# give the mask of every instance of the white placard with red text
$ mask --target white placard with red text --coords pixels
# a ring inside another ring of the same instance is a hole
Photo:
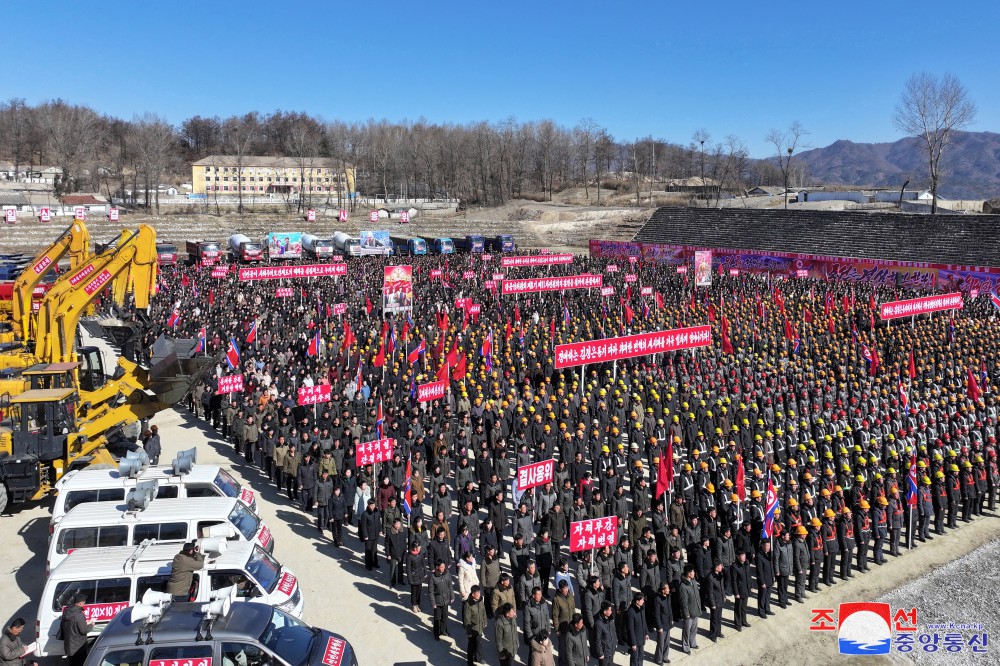
[[[600,293],[602,297],[614,295],[615,291],[613,286],[603,286]]]
[[[236,374],[219,377],[218,380],[218,394],[227,394],[244,391],[244,376],[241,374]]]
[[[44,223],[51,221],[51,215],[50,208],[46,207],[41,207],[39,215],[40,222]]]
[[[111,208],[108,212],[108,220],[111,222],[118,222],[120,218],[119,211],[117,208]]]
[[[313,209],[309,209],[307,212],[307,221],[311,222],[315,222],[316,220],[316,211]]]
[[[577,521],[570,523],[570,552],[576,552],[601,548],[605,546],[615,546],[618,541],[618,517],[613,515],[608,517]]]
[[[77,206],[73,208],[74,212],[74,219],[86,221],[87,209],[82,206]]]
[[[11,224],[16,224],[16,210],[12,208],[5,209],[5,219],[6,223]]]

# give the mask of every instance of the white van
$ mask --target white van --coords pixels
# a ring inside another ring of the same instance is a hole
[[[87,595],[85,615],[95,625],[90,635],[95,638],[117,613],[141,601],[148,589],[163,593],[170,575],[172,558],[180,551],[180,544],[160,544],[150,541],[137,546],[89,549],[72,553],[49,575],[40,601],[36,623],[38,656],[63,655],[63,642],[57,638],[62,611],[76,593]],[[194,572],[191,601],[210,601],[214,592],[235,585],[235,599],[266,603],[298,618],[302,617],[304,604],[296,576],[256,544],[247,542],[229,543],[217,538],[201,540],[201,549],[207,555],[204,569]]]
[[[54,529],[49,542],[47,562],[47,571],[51,571],[74,550],[116,546],[137,546],[147,539],[161,542],[184,542],[204,537],[224,535],[233,540],[255,542],[269,553],[273,551],[274,540],[271,532],[261,519],[242,503],[230,498],[209,498],[163,499],[144,503],[132,501],[134,496],[130,494],[126,505],[104,502],[82,504],[69,511]],[[224,525],[226,529],[221,532],[208,530],[213,526]]]
[[[254,492],[243,487],[228,471],[217,465],[193,465],[194,456],[184,451],[168,466],[149,466],[148,459],[142,451],[122,459],[118,469],[94,469],[84,468],[70,471],[56,482],[55,488],[58,492],[53,508],[49,531],[74,507],[80,504],[92,502],[125,502],[127,491],[146,481],[155,481],[157,485],[155,498],[218,497],[229,497],[238,499],[257,514],[257,504]]]

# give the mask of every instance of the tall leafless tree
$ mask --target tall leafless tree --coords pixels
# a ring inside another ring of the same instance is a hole
[[[260,120],[257,112],[252,112],[240,117],[234,117],[229,119],[223,124],[222,131],[223,142],[234,159],[236,171],[236,188],[238,195],[238,213],[244,213],[243,198],[244,166],[246,162],[246,158],[251,156],[255,147],[257,135],[260,128]]]
[[[954,137],[955,132],[969,126],[975,119],[977,112],[976,104],[969,98],[967,91],[955,75],[946,74],[939,79],[928,73],[922,72],[912,76],[907,80],[893,116],[894,125],[902,132],[920,139],[926,152],[932,199],[931,214],[937,213],[937,193],[942,174],[941,161],[945,149]]]
[[[765,141],[773,145],[775,149],[775,158],[782,175],[784,191],[784,210],[788,205],[788,182],[794,151],[801,147],[802,138],[809,132],[796,120],[789,126],[787,130],[771,129],[765,137]]]

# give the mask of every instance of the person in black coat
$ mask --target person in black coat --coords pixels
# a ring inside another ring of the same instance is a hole
[[[758,553],[755,562],[757,575],[758,597],[757,595],[759,617],[765,618],[773,613],[770,609],[770,602],[771,590],[774,584],[774,564],[769,540],[764,540],[761,545],[761,549]]]
[[[426,553],[422,550],[418,541],[414,540],[410,545],[410,549],[403,558],[402,564],[403,568],[403,576],[406,582],[410,587],[410,593],[411,609],[415,612],[420,609],[423,585],[427,582],[429,568]]]
[[[365,552],[364,560],[367,571],[380,568],[378,561],[377,546],[382,523],[381,514],[376,508],[375,499],[369,499],[366,510],[359,517],[359,536],[364,544]]]
[[[617,637],[613,604],[605,600],[601,606],[601,610],[596,619],[594,651],[597,657],[599,666],[612,666],[617,646]]]
[[[642,592],[634,592],[632,603],[626,612],[625,625],[625,632],[626,643],[629,647],[630,661],[630,666],[642,666],[644,659],[644,646],[648,638],[648,629],[644,607],[645,598]]]
[[[722,637],[722,614],[726,598],[724,578],[725,577],[724,566],[719,560],[714,563],[712,574],[709,576],[707,597],[710,611],[710,628],[708,636],[713,642]]]
[[[707,608],[708,579],[712,572],[713,564],[714,563],[710,541],[708,538],[701,540],[701,545],[697,546],[692,549],[690,561],[694,566],[697,578],[700,586],[702,598],[702,609]]]
[[[407,532],[402,526],[402,521],[396,517],[385,535],[385,556],[389,566],[389,588],[395,588],[403,579],[401,567],[402,559],[407,552],[408,536]]]
[[[739,551],[736,560],[729,570],[731,591],[734,596],[734,624],[737,631],[742,631],[742,627],[750,627],[746,616],[748,599],[751,591],[750,572],[750,565],[745,551]]]
[[[333,542],[336,547],[343,547],[343,525],[347,521],[348,513],[348,502],[342,491],[341,486],[335,484],[328,505],[328,512]]]
[[[650,622],[650,627],[655,633],[655,642],[654,661],[658,664],[669,663],[669,654],[670,632],[674,621],[673,604],[669,582],[663,581],[660,586],[658,593],[652,596],[648,603],[651,607]]]

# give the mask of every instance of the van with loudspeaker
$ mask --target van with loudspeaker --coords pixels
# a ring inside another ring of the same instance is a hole
[[[235,499],[214,497],[209,498],[163,499],[152,501],[156,486],[150,482],[141,482],[134,488],[129,490],[125,504],[98,502],[83,504],[70,510],[55,528],[49,539],[47,563],[47,572],[52,571],[70,554],[78,550],[117,546],[137,546],[146,540],[180,543],[210,536],[223,536],[234,541],[247,541],[256,543],[269,553],[273,551],[274,541],[271,531],[257,515]]]
[[[206,497],[227,497],[236,499],[256,514],[257,510],[256,494],[234,478],[232,474],[218,465],[196,465],[197,450],[193,448],[178,453],[169,466],[150,466],[148,456],[142,451],[130,452],[120,461],[117,469],[98,469],[86,468],[70,471],[55,484],[57,493],[50,521],[50,534],[68,511],[79,505],[94,502],[124,502],[128,492],[141,482],[152,482],[157,484],[153,499],[176,499]]]
[[[88,549],[74,552],[52,571],[47,581],[39,604],[36,627],[39,657],[63,655],[63,642],[58,637],[62,612],[78,594],[85,597],[84,613],[87,621],[95,624],[89,636],[96,637],[119,612],[138,603],[169,601],[172,596],[166,592],[173,559],[183,544],[163,544],[147,540],[138,546]],[[233,600],[265,603],[299,619],[304,611],[304,603],[297,577],[258,545],[250,542],[229,542],[223,535],[199,539],[198,549],[205,557],[204,568],[193,572],[187,600],[197,602],[208,602],[232,590]]]

